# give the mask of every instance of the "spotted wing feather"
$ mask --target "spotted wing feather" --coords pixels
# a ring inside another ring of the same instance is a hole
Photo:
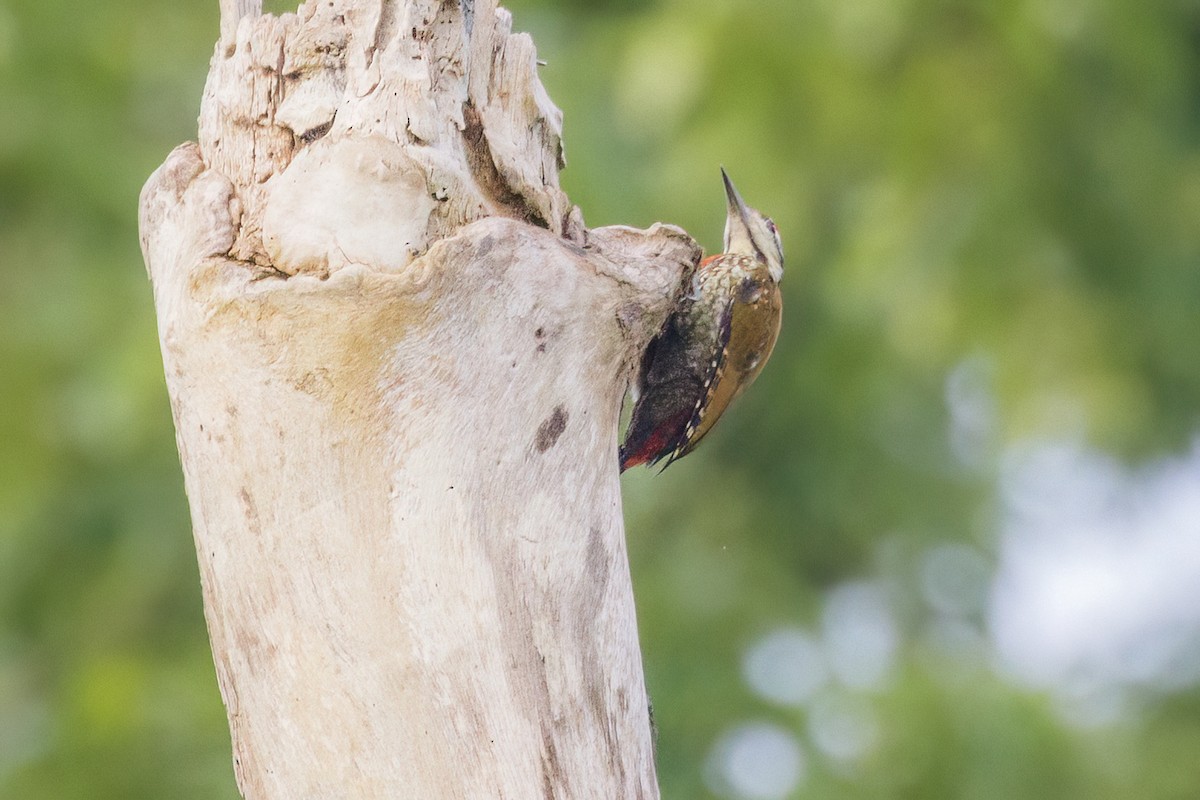
[[[697,440],[689,441],[703,420],[707,400],[718,383],[724,367],[724,353],[732,330],[732,299],[719,314],[715,342],[712,336],[696,336],[690,316],[690,307],[676,313],[648,350],[641,374],[641,389],[620,454],[621,470],[644,463],[653,464],[667,457],[667,465],[691,450]]]

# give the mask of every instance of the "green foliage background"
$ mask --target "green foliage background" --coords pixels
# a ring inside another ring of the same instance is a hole
[[[959,542],[992,559],[1000,526],[999,465],[1010,444],[1066,432],[1134,464],[1185,451],[1200,426],[1200,268],[1200,3],[1190,0],[1029,0],[703,0],[512,0],[516,28],[535,34],[548,91],[566,113],[567,189],[591,225],[676,222],[716,249],[724,214],[717,164],[725,164],[748,200],[777,220],[788,250],[785,331],[769,369],[698,452],[659,476],[643,471],[626,477],[627,520],[647,671],[658,720],[661,781],[666,798],[704,798],[721,789],[711,752],[725,730],[753,719],[792,733],[807,757],[796,795],[808,798],[1200,798],[1200,692],[1188,687],[1141,693],[1135,710],[1097,727],[1069,725],[1048,694],[1014,684],[981,657],[931,666],[916,566],[930,546]],[[0,798],[235,798],[227,731],[208,652],[189,528],[136,228],[137,191],[173,145],[195,136],[195,117],[217,25],[217,3],[118,0],[85,10],[64,0],[0,0]],[[810,707],[767,702],[742,680],[744,649],[777,626],[815,629],[836,586],[882,575],[894,604],[900,639],[888,680],[867,690],[837,689],[876,720],[874,743],[850,762],[827,757],[811,743]],[[963,364],[981,364],[993,410],[967,462],[954,453],[946,378]],[[985,611],[976,608],[964,621],[983,633]]]

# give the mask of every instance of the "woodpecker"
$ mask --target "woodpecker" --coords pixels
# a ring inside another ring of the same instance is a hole
[[[694,272],[690,287],[644,355],[633,393],[634,409],[620,454],[620,469],[667,460],[664,467],[692,451],[713,426],[732,401],[750,385],[763,368],[775,344],[781,324],[782,300],[779,285],[783,271],[783,249],[775,222],[746,205],[722,167],[727,206],[723,253],[703,259]]]

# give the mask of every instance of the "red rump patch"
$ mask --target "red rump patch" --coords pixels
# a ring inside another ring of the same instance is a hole
[[[631,467],[655,461],[667,455],[673,450],[685,424],[690,417],[689,413],[685,411],[673,416],[657,427],[645,441],[635,450],[622,453],[620,468],[623,472]]]
[[[705,258],[699,263],[698,267],[704,267],[716,260],[722,257],[723,254],[715,254]]]
[[[660,432],[651,437],[637,452],[625,453],[620,465],[622,471],[626,470],[632,467],[647,463],[652,459],[658,450],[665,442],[666,435]]]

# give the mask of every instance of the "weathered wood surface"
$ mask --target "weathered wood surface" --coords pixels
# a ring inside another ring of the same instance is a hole
[[[657,790],[621,513],[616,453],[619,406],[630,372],[698,255],[694,242],[676,227],[588,229],[559,187],[561,117],[538,80],[533,44],[493,2],[306,2],[295,15],[261,16],[258,2],[222,0],[221,31],[202,105],[199,143],[179,146],[146,184],[141,201],[142,245],[154,288],[164,363],[193,521],[214,658],[232,732],[237,780],[247,798],[654,798]]]

